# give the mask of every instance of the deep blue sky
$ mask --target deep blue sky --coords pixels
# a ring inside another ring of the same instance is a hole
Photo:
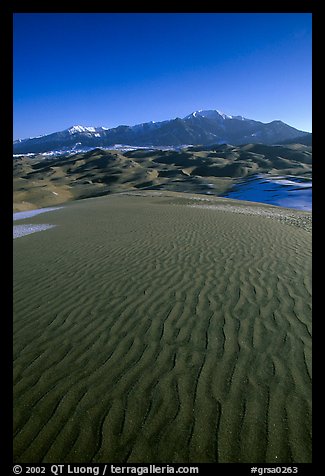
[[[184,116],[198,109],[217,109],[231,115],[240,115],[265,122],[279,119],[301,130],[311,131],[311,45],[312,15],[299,13],[229,14],[208,13],[98,14],[14,14],[14,139],[56,132],[75,125],[114,127],[121,124],[131,125],[152,120],[157,121]]]

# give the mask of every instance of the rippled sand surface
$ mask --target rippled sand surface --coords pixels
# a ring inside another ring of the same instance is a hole
[[[179,463],[198,462],[311,462],[311,213],[281,208],[281,217],[273,216],[278,208],[217,198],[210,199],[182,194],[145,192],[106,197],[75,202],[51,215],[51,223],[58,225],[44,233],[35,233],[14,241],[14,462],[21,462],[133,462]],[[49,218],[44,214],[29,219],[35,224],[47,223]]]

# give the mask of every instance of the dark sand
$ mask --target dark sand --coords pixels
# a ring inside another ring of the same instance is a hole
[[[139,195],[118,195],[75,202],[57,211],[36,216],[19,223],[54,224],[54,228],[14,239],[14,463],[115,462],[171,463],[206,462],[294,463],[311,461],[311,213],[225,199],[196,200],[175,194],[144,193]]]

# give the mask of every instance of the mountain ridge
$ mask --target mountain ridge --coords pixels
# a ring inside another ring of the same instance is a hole
[[[122,125],[112,128],[77,125],[72,126],[65,130],[27,139],[18,139],[13,142],[13,148],[14,154],[25,153],[43,153],[58,150],[76,149],[86,147],[92,148],[113,146],[117,144],[126,144],[132,146],[151,146],[155,147],[164,146],[203,145],[228,143],[235,145],[250,143],[274,144],[300,137],[310,136],[312,134],[297,129],[279,120],[275,120],[267,123],[246,118],[242,116],[231,116],[217,110],[198,110],[182,118],[178,117],[158,122],[152,121],[131,126]]]

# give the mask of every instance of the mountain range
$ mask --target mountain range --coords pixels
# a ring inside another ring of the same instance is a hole
[[[200,145],[223,144],[241,145],[246,143],[275,144],[298,142],[311,145],[311,133],[299,130],[281,121],[276,120],[269,123],[265,123],[240,116],[229,116],[217,110],[199,110],[184,117],[158,122],[153,121],[132,126],[122,125],[114,128],[98,127],[73,126],[65,130],[32,138],[15,140],[13,144],[13,154],[40,153],[85,150],[97,148],[108,148],[120,144],[138,147],[178,147],[186,145]]]

